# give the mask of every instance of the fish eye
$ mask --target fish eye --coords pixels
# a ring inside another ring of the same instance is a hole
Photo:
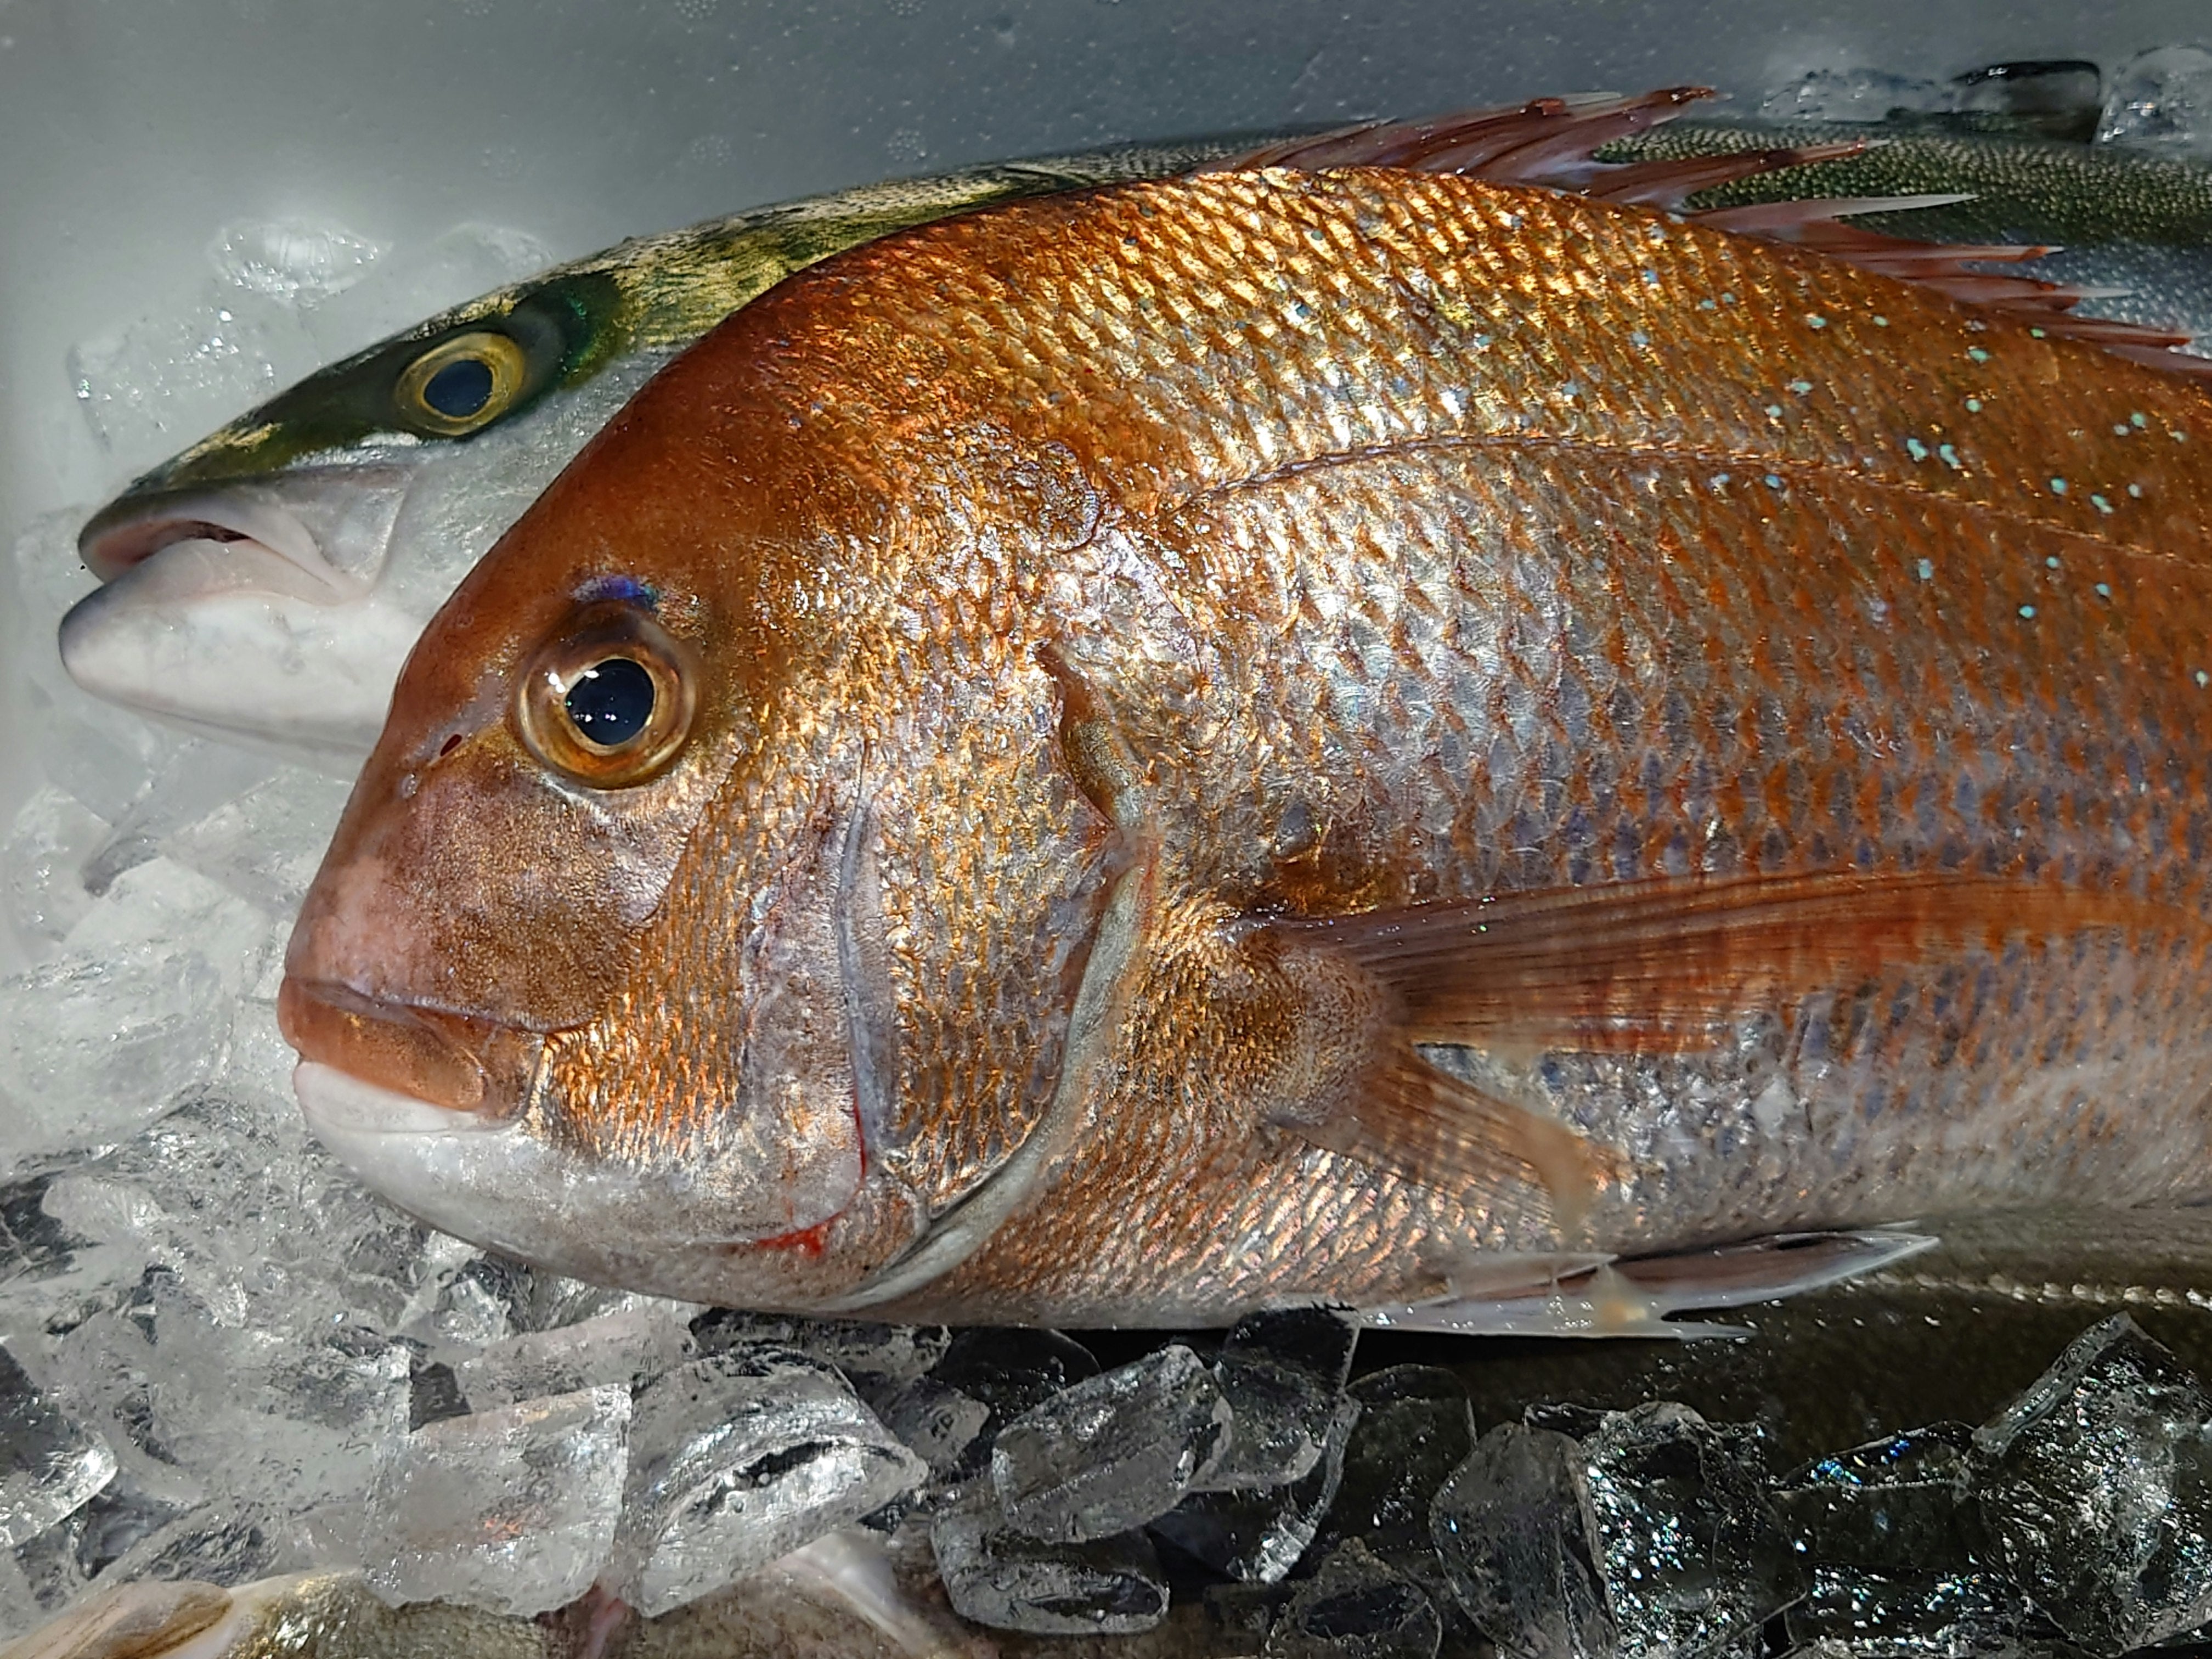
[[[457,436],[477,431],[513,407],[527,380],[528,357],[522,345],[505,333],[477,329],[446,339],[418,355],[400,374],[393,392],[400,417],[409,425],[434,435]]]
[[[688,738],[696,705],[696,658],[646,611],[628,603],[604,601],[585,605],[535,652],[517,688],[516,720],[524,744],[542,763],[574,781],[599,788],[622,788],[647,781],[667,769]]]

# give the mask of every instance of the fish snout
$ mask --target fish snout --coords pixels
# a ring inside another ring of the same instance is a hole
[[[329,1066],[357,1080],[442,1109],[500,1120],[519,1116],[527,1102],[544,1045],[544,1034],[487,1019],[368,995],[340,984],[288,975],[280,990],[277,1012],[283,1036],[305,1060]]]

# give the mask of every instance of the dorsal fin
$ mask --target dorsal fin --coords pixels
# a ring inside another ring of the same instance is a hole
[[[1540,98],[1522,105],[1478,109],[1422,120],[1372,122],[1272,144],[1203,169],[1219,171],[1276,167],[1310,170],[1357,167],[1394,167],[1559,190],[1601,200],[1673,210],[1711,228],[1795,246],[1942,294],[1956,303],[2170,372],[2212,377],[2212,359],[2178,350],[2191,337],[2166,330],[2077,314],[2075,307],[2099,291],[1972,267],[2036,259],[2057,250],[2043,246],[1948,246],[1887,234],[1844,222],[1853,215],[1900,211],[1969,199],[1966,196],[1812,199],[1692,211],[1685,206],[1692,194],[1752,176],[1861,153],[1870,141],[1856,140],[1659,161],[1616,164],[1596,161],[1596,151],[1620,138],[1675,118],[1689,103],[1713,95],[1711,88],[1678,86],[1631,97]]]

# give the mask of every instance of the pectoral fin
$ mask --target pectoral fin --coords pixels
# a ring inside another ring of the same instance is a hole
[[[1489,1194],[1533,1177],[1550,1192],[1554,1219],[1570,1227],[1596,1191],[1622,1171],[1618,1155],[1547,1116],[1443,1075],[1417,1054],[1425,1042],[1519,1056],[1556,1051],[1678,1054],[1713,1047],[1742,1018],[1767,1011],[1786,1015],[1818,992],[1850,989],[1887,967],[2051,942],[2094,929],[2203,938],[2194,917],[2128,896],[1960,874],[1840,872],[1800,876],[1654,881],[1528,893],[1325,919],[1272,923],[1267,932],[1290,971],[1310,987],[1318,1020],[1360,1026],[1369,1057],[1356,1079],[1306,1116],[1282,1120],[1308,1139],[1435,1186]]]
[[[2125,895],[1947,872],[1881,874],[1846,872],[1801,876],[1658,880],[1529,893],[1277,925],[1287,941],[1340,953],[1392,989],[1409,1040],[1510,1051],[1683,1052],[1711,1046],[1738,1019],[1765,1010],[1784,1010],[1820,990],[1848,988],[1887,966],[1942,959],[2021,943],[2033,948],[2091,929],[2203,935],[2203,926],[2182,913]]]

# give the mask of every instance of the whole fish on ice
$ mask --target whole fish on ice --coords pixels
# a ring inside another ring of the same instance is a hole
[[[257,744],[349,775],[374,742],[406,650],[463,574],[651,372],[722,317],[799,267],[885,232],[1008,198],[1128,178],[1168,175],[1249,149],[1251,139],[1105,149],[855,190],[635,241],[455,307],[310,377],[143,477],[85,527],[83,556],[111,584],[82,602],[63,635],[66,663],[88,690],[203,732]],[[1605,155],[1631,161],[1744,155],[1753,165],[1674,196],[1721,208],[1813,196],[1944,202],[1865,221],[1933,241],[2065,243],[2063,252],[2023,270],[2100,291],[2082,308],[2187,333],[2212,333],[2212,176],[2183,164],[2045,139],[1827,125],[1661,123],[1675,107],[1634,100],[1643,131],[1621,136],[1619,104],[1596,100],[1567,111],[1579,149],[1546,132],[1513,170],[1516,180],[1583,189],[1627,169],[1587,166],[1588,148],[1610,136]],[[1832,156],[1792,167],[1756,164],[1759,152]]]
[[[2054,313],[1978,311],[1900,277],[1645,209],[1391,166],[1245,169],[1006,204],[878,240],[787,280],[661,372],[468,575],[415,651],[294,939],[281,1005],[310,1120],[369,1182],[438,1226],[577,1274],[691,1298],[910,1318],[1182,1325],[1320,1297],[1388,1320],[1466,1324],[1619,1255],[1656,1295],[1797,1282],[1882,1240],[1847,1231],[1948,1210],[2185,1199],[2212,1190],[2208,744],[2212,737],[2212,404],[2196,382],[2062,337]],[[1936,260],[1857,252],[1970,295]]]

